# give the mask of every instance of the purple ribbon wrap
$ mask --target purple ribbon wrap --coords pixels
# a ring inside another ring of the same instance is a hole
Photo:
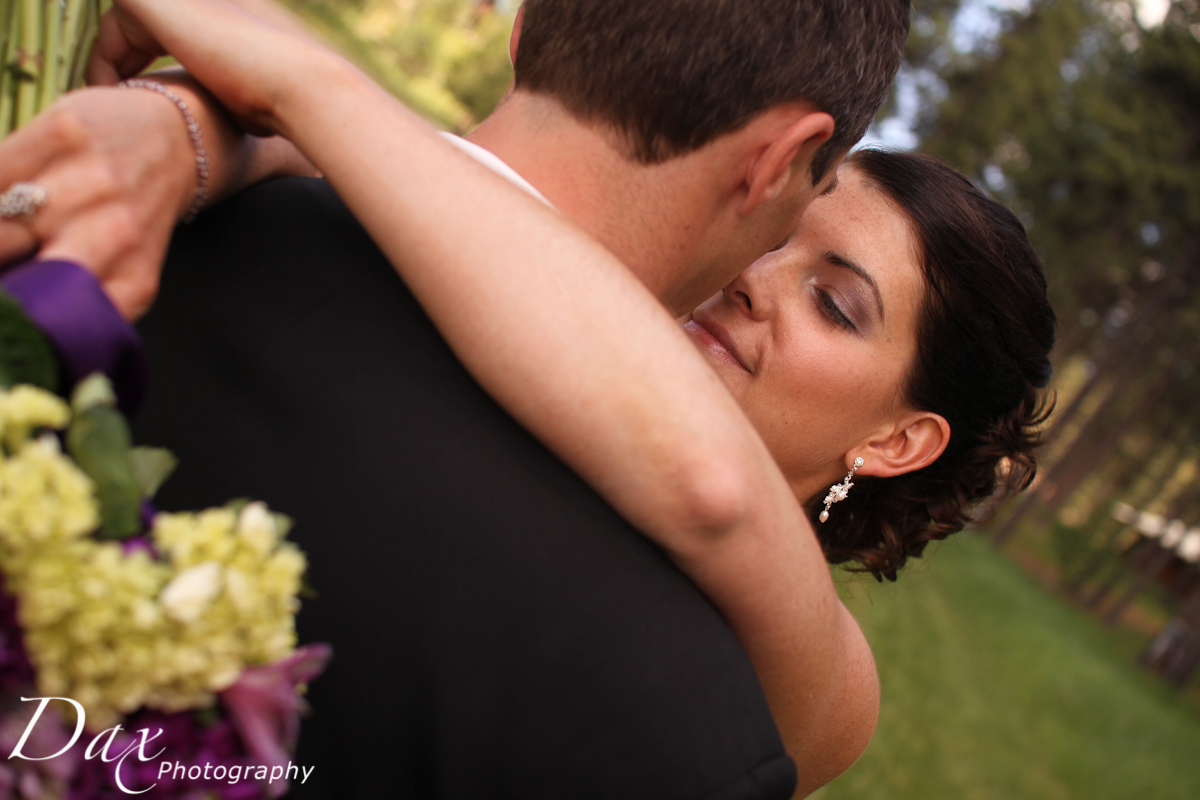
[[[148,364],[144,346],[134,329],[118,312],[95,278],[84,268],[73,262],[63,260],[32,261],[0,276],[0,285],[21,304],[25,312],[50,340],[59,355],[65,386],[70,387],[94,372],[104,372],[112,381],[121,411],[129,416],[140,403],[147,385]]]

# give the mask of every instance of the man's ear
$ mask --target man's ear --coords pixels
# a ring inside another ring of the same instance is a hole
[[[517,12],[515,17],[513,30],[510,36],[509,48],[510,64],[515,65],[523,22],[524,4],[522,3]]]
[[[858,474],[882,477],[891,477],[916,471],[934,462],[944,451],[949,442],[951,433],[950,426],[945,418],[931,412],[913,412],[893,429],[848,453],[847,460],[852,462],[855,457],[863,457],[864,465],[859,469]]]
[[[746,194],[739,210],[741,214],[749,214],[762,205],[779,197],[793,179],[810,180],[812,162],[818,149],[833,135],[835,122],[830,114],[814,110],[808,106],[790,104],[770,109],[752,122],[751,141],[756,148],[746,173]]]

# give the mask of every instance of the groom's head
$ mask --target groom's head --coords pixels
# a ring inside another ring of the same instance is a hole
[[[525,144],[544,169],[530,178],[566,213],[615,252],[672,311],[691,310],[786,236],[807,204],[832,181],[832,168],[863,134],[883,100],[901,61],[909,24],[910,0],[526,0],[514,37],[515,91],[537,124],[524,128]],[[584,138],[546,136],[546,120],[558,118],[545,102],[604,141],[614,157]],[[554,151],[563,157],[548,165]]]
[[[736,130],[771,107],[799,100],[832,116],[836,129],[810,162],[813,184],[865,133],[901,62],[909,25],[910,0],[525,0],[520,46],[515,58],[516,88],[552,96],[579,119],[610,125],[624,140],[631,158],[653,164],[696,149],[720,136]]]

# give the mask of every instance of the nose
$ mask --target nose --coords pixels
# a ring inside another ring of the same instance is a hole
[[[759,261],[746,269],[723,289],[723,293],[730,303],[749,319],[760,321],[769,318],[774,304],[772,294],[769,290],[769,269]]]

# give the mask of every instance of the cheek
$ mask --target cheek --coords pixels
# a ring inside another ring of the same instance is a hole
[[[748,389],[743,405],[749,417],[786,473],[809,470],[828,460],[842,438],[841,429],[846,420],[843,407],[849,394],[844,369],[839,368],[837,353],[814,342],[794,339],[786,348],[774,348],[772,359],[755,377]]]
[[[892,366],[872,357],[863,344],[838,331],[828,334],[808,328],[792,334],[787,345],[774,348],[776,356],[747,389],[742,404],[782,468],[792,478],[827,469],[830,462],[840,460],[848,449],[862,442],[886,414],[894,381]]]

